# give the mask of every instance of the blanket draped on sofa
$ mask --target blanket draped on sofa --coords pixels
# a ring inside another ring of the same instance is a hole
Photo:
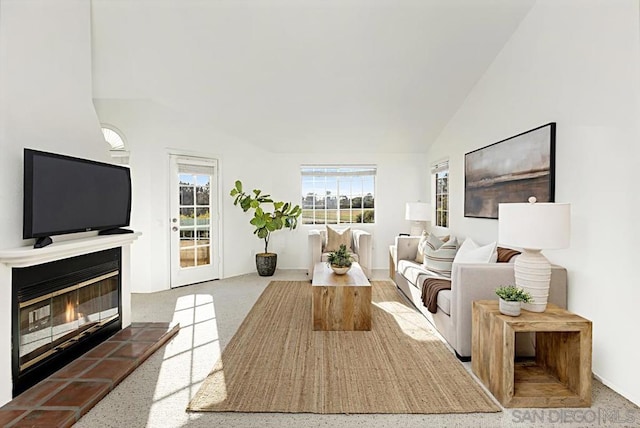
[[[422,293],[421,295],[423,304],[430,312],[435,314],[437,311],[437,298],[439,291],[447,289],[451,289],[451,280],[446,278],[437,278],[429,277],[425,279],[422,288]]]
[[[421,298],[424,305],[428,310],[430,312],[435,314],[437,311],[437,299],[438,293],[442,290],[451,289],[451,280],[447,278],[441,278],[427,277],[422,284]],[[497,247],[497,255],[498,253],[497,262],[500,263],[508,263],[511,259],[513,257],[520,254],[519,251],[507,248]]]

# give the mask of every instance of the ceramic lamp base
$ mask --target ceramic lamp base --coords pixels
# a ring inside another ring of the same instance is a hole
[[[425,221],[413,221],[411,222],[410,235],[413,236],[420,236],[427,228],[427,222]]]
[[[522,308],[529,311],[536,312],[544,312],[546,308],[549,292],[551,273],[551,267],[549,261],[541,254],[541,250],[524,249],[521,255],[516,258],[514,269],[516,286],[520,287],[531,294],[533,301],[530,303],[523,303]]]

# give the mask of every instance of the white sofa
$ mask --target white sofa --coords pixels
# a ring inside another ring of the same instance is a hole
[[[355,229],[351,229],[351,246],[350,250],[355,261],[359,263],[367,278],[370,278],[372,257],[372,245],[371,234],[363,230]],[[327,243],[327,234],[326,229],[310,229],[308,238],[309,252],[308,276],[310,280],[313,279],[313,273],[315,264],[319,262],[326,262],[328,253],[324,251]]]
[[[396,268],[395,279],[396,285],[439,332],[455,351],[459,359],[468,360],[471,355],[471,336],[472,302],[476,300],[496,300],[495,288],[501,285],[515,284],[514,276],[513,263],[453,264],[451,279],[451,289],[440,291],[437,297],[437,313],[430,313],[422,302],[422,284],[430,273],[420,264],[415,262],[420,236],[401,236],[396,238],[396,246],[391,249]],[[553,265],[549,301],[566,309],[567,297],[567,276],[566,269]],[[517,354],[523,356],[534,355],[534,346],[530,335],[520,335],[517,339]]]

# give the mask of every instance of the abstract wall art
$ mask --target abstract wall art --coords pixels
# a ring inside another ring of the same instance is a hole
[[[465,154],[465,192],[464,213],[465,217],[498,219],[498,203],[525,202],[534,195],[538,202],[554,202],[555,150],[555,135],[556,123],[552,122]]]

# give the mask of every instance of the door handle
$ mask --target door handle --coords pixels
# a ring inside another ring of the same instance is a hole
[[[172,227],[172,231],[174,231],[174,232],[179,230],[178,227],[174,226]]]

